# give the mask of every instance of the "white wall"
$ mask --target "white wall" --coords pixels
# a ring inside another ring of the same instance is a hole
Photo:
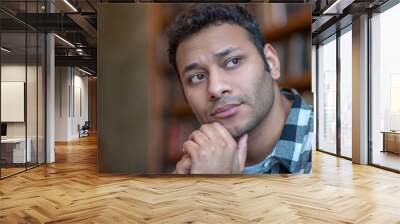
[[[82,75],[85,75],[75,68],[69,67],[56,67],[55,100],[55,141],[67,141],[79,138],[78,128],[78,124],[83,125],[88,119],[88,77]],[[81,113],[79,109],[79,104],[81,107]]]
[[[77,76],[76,71],[78,70],[74,70],[75,73],[74,78],[74,94],[73,99],[74,97],[74,106],[72,116],[73,114],[72,124],[71,135],[75,137],[75,139],[79,135],[77,127],[79,123],[81,126],[86,122],[84,121],[88,121],[88,104],[89,106],[88,99],[88,77],[86,76],[82,77],[80,71]]]
[[[68,141],[68,123],[69,112],[68,110],[69,106],[68,99],[69,101],[68,91],[69,93],[68,87],[70,83],[70,79],[69,70],[67,67],[56,67],[55,70],[55,141]]]

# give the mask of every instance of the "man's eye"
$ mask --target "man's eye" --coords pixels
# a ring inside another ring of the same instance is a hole
[[[202,81],[205,77],[205,75],[201,74],[197,74],[192,76],[191,76],[189,80],[191,84],[196,84]]]
[[[226,66],[228,68],[232,68],[236,67],[239,63],[240,62],[240,58],[236,57],[234,58],[233,58],[227,61]]]

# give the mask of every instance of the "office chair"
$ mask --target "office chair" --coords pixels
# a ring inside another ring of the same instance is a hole
[[[90,128],[89,121],[85,121],[84,125],[81,128],[79,124],[78,126],[79,134],[79,138],[82,137],[86,137],[90,134],[88,132]]]

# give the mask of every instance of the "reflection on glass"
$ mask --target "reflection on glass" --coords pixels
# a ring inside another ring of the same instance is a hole
[[[340,103],[341,137],[341,144],[340,148],[341,152],[341,155],[352,159],[352,34],[351,30],[341,35],[340,40],[340,98]]]
[[[336,41],[334,37],[333,40],[325,44],[319,46],[318,51],[318,91],[318,112],[319,116],[318,127],[318,145],[320,150],[326,151],[332,153],[336,153]]]
[[[400,107],[399,103],[400,89],[400,64],[398,61],[398,52],[400,52],[400,45],[397,43],[400,38],[400,32],[392,27],[397,27],[400,20],[400,3],[384,12],[373,16],[371,20],[372,32],[372,69],[371,86],[372,90],[371,109],[371,116],[372,124],[371,129],[372,137],[372,163],[393,169],[400,170],[400,132]],[[387,132],[388,139],[384,139],[383,132]]]

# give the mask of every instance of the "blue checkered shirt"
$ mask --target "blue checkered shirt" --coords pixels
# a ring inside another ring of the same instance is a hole
[[[244,168],[243,173],[250,174],[267,173],[267,174],[290,173],[311,173],[311,154],[312,150],[311,143],[311,134],[313,131],[313,113],[312,109],[302,98],[296,90],[292,89],[291,90],[282,88],[281,93],[287,98],[293,102],[292,106],[286,121],[282,132],[280,138],[272,152],[262,161],[260,163],[250,166]]]

